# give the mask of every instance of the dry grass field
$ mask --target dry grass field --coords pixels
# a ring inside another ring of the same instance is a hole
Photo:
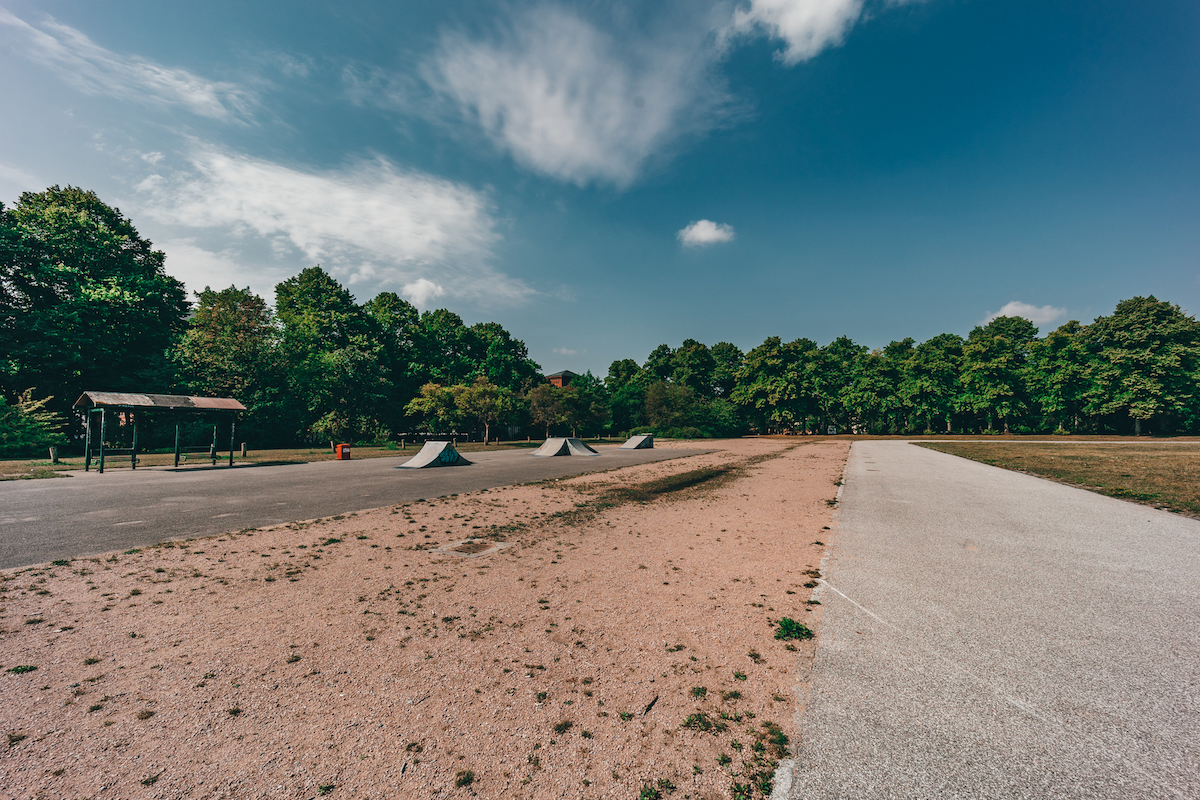
[[[1200,442],[1157,442],[1153,441],[1029,443],[999,441],[995,442],[920,442],[921,446],[1003,468],[1024,472],[1104,494],[1194,516],[1200,516]]]

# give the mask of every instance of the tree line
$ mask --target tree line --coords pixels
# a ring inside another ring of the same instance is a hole
[[[843,336],[822,347],[812,340],[772,337],[745,353],[732,343],[660,345],[643,361],[615,360],[603,378],[585,372],[563,388],[549,385],[523,343],[495,321],[470,325],[446,309],[421,312],[394,292],[384,292],[362,303],[318,265],[278,284],[273,305],[246,288],[204,289],[190,303],[182,284],[164,272],[165,257],[121,213],[87,190],[53,187],[0,207],[0,454],[11,455],[63,440],[72,401],[85,389],[235,397],[249,409],[238,429],[258,447],[333,440],[379,442],[421,433],[460,433],[493,438],[499,429],[535,434],[651,431],[682,437],[734,436],[749,433],[874,433],[979,432],[1166,433],[1200,430],[1200,324],[1177,306],[1152,297],[1133,297],[1087,325],[1071,321],[1043,336],[1022,317],[998,317],[965,336],[942,334],[920,343],[908,338],[872,350]]]

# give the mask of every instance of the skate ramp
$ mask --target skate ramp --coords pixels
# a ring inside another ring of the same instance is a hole
[[[596,456],[600,454],[577,438],[554,437],[549,439],[531,455],[538,457],[563,456]]]
[[[621,445],[619,449],[653,449],[654,445],[654,434],[648,434],[646,435],[638,435],[630,437],[626,442]]]
[[[403,464],[399,468],[413,469],[418,468],[469,465],[473,463],[466,459],[459,453],[451,442],[442,441],[438,442],[430,441],[425,443],[421,450],[411,459]]]

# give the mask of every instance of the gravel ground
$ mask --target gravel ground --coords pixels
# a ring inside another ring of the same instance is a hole
[[[794,725],[814,644],[774,639],[775,624],[784,616],[814,626],[821,607],[809,605],[813,571],[821,561],[848,443],[720,442],[720,452],[593,475],[493,490],[0,573],[0,723],[9,739],[0,749],[0,797],[636,797],[647,784],[664,797],[713,798],[770,794],[769,776]],[[709,480],[661,496],[619,496],[620,489],[684,473]]]

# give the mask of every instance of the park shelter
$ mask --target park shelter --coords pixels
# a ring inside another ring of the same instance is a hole
[[[88,391],[83,393],[72,406],[85,414],[85,471],[89,470],[94,455],[98,460],[98,471],[103,474],[106,455],[128,455],[131,460],[131,467],[136,470],[138,445],[137,432],[137,419],[139,414],[159,412],[172,413],[176,418],[174,465],[178,468],[181,454],[185,452],[208,452],[215,467],[217,458],[218,425],[214,424],[212,443],[206,448],[181,447],[179,413],[209,413],[228,414],[230,427],[229,466],[233,466],[235,430],[237,414],[246,410],[245,406],[233,398],[219,398],[172,395]],[[126,415],[132,425],[132,447],[119,449],[105,448],[106,414]],[[96,436],[97,446],[93,446],[93,420],[99,417],[99,430]]]

